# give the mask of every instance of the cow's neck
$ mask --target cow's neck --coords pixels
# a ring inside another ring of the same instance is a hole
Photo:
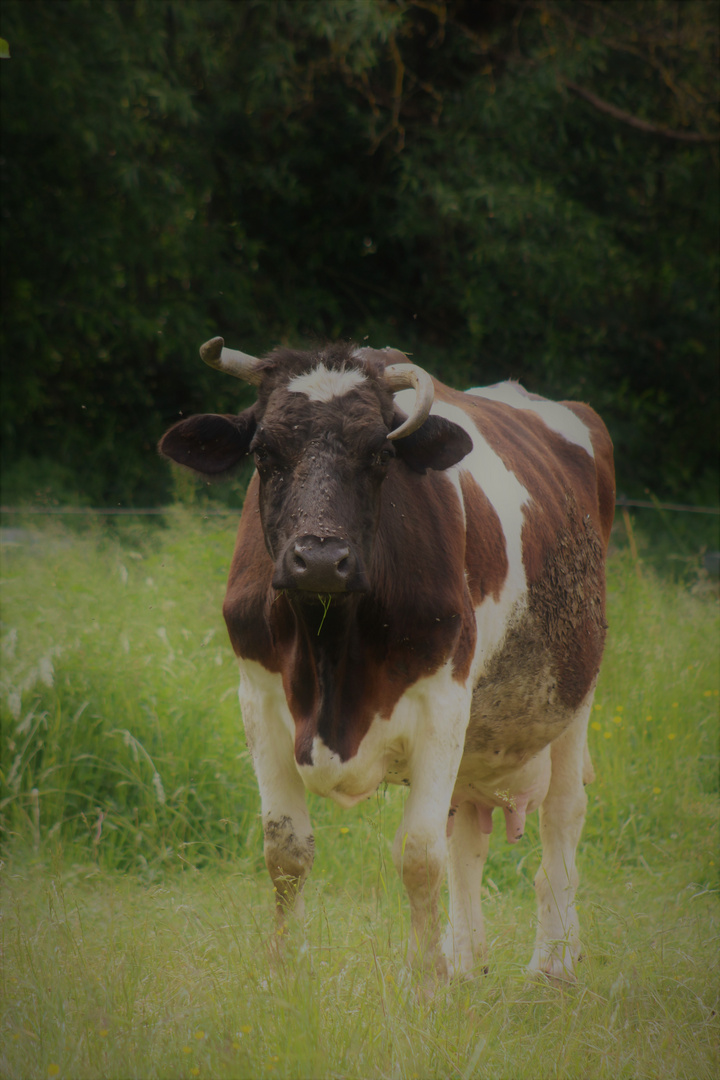
[[[286,662],[283,666],[286,693],[296,724],[296,758],[300,764],[310,764],[313,741],[318,735],[324,744],[346,760],[356,752],[358,714],[367,711],[364,696],[367,656],[358,632],[358,616],[359,596],[330,597],[329,603],[304,603],[292,598],[287,599],[294,623],[294,632],[286,643]]]

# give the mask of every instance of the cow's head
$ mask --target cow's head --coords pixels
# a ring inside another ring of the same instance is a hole
[[[307,596],[365,591],[368,586],[367,572],[380,513],[382,483],[392,470],[408,468],[419,473],[445,469],[459,462],[473,447],[465,430],[441,417],[430,415],[434,389],[431,377],[396,350],[376,350],[338,343],[310,353],[278,349],[262,360],[225,348],[222,338],[215,338],[200,348],[205,363],[258,386],[258,400],[239,416],[209,414],[190,417],[168,430],[158,446],[163,455],[209,479],[226,474],[248,454],[253,454],[260,482],[259,506],[266,547],[275,565],[273,586]],[[396,406],[392,395],[410,387],[415,390],[415,405],[408,417]]]

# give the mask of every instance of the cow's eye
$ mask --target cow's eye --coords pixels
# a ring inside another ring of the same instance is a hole
[[[395,452],[388,448],[384,448],[374,455],[373,464],[380,466],[387,466],[390,460],[395,456]]]
[[[259,467],[269,463],[271,455],[268,447],[262,444],[258,444],[252,448],[256,464]]]

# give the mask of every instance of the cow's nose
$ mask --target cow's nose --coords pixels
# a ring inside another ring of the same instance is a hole
[[[276,588],[286,588],[318,593],[335,593],[357,588],[358,562],[348,542],[340,538],[305,536],[297,539],[288,546],[277,568],[273,583]]]

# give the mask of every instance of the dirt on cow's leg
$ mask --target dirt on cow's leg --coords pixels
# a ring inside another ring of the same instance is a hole
[[[411,924],[408,961],[419,977],[419,990],[424,997],[432,996],[439,980],[446,981],[449,975],[447,960],[442,950],[439,914],[439,894],[447,862],[446,822],[460,762],[469,715],[471,691],[453,678],[451,663],[428,684],[425,699],[418,702],[415,709],[423,709],[423,722],[410,764],[410,789],[401,824],[395,836],[392,852],[394,864],[406,888],[411,910]]]
[[[446,961],[441,949],[438,900],[446,863],[446,844],[444,835],[435,827],[426,831],[418,829],[408,832],[401,826],[396,835],[392,853],[396,868],[405,886],[411,910],[411,925],[407,962],[419,977],[419,990],[422,996],[431,998],[439,981],[446,981],[449,974]]]
[[[302,923],[304,916],[304,901],[302,890],[311,869],[314,855],[314,840],[312,834],[303,835],[296,832],[296,824],[288,814],[277,819],[270,818],[265,821],[264,831],[265,835],[264,849],[266,865],[272,882],[275,896],[275,928],[266,941],[270,962],[273,969],[287,960],[290,942],[297,937],[293,932],[293,924]]]
[[[310,872],[314,858],[314,838],[311,833],[307,835],[298,835],[291,817],[287,814],[276,820],[271,818],[265,821],[264,828],[265,839],[264,844],[265,862],[273,884],[276,900],[276,917],[279,928],[284,926],[288,915],[292,913],[301,919],[304,914],[304,900],[301,894],[304,883]]]
[[[588,719],[594,697],[590,692],[571,725],[551,746],[552,774],[548,793],[540,809],[540,831],[543,850],[542,863],[535,880],[538,909],[538,926],[534,953],[529,968],[531,974],[541,974],[563,981],[576,981],[575,966],[580,954],[579,923],[574,901],[579,879],[576,863],[576,853],[584,822],[587,801],[583,781]]]
[[[463,975],[484,967],[487,958],[484,924],[481,903],[481,888],[484,865],[489,852],[489,836],[480,830],[477,809],[474,804],[467,802],[459,805],[454,813],[448,844],[449,889],[450,899],[449,922],[444,938],[443,949],[450,975]]]

